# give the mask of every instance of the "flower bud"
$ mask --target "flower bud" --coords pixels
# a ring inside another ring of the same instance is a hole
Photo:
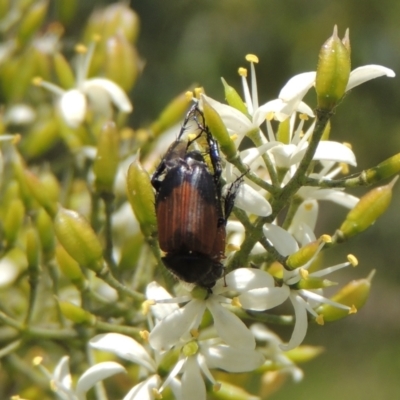
[[[100,272],[102,268],[102,247],[98,238],[87,220],[75,211],[66,209],[60,206],[54,218],[54,227],[56,235],[61,244],[69,254],[73,258],[82,266],[90,269],[96,272]]]
[[[352,281],[335,294],[331,299],[333,301],[356,309],[357,310],[363,307],[369,297],[372,279],[375,272],[374,270],[367,278]],[[344,309],[338,308],[333,305],[327,304],[323,304],[315,310],[318,314],[323,316],[324,321],[333,321],[344,318],[349,315],[349,311]]]
[[[387,159],[380,163],[376,166],[365,171],[365,178],[368,183],[372,184],[393,176],[400,172],[400,153],[399,153]]]
[[[347,215],[345,220],[339,229],[340,235],[347,239],[365,230],[375,222],[386,210],[391,202],[392,194],[392,188],[398,177],[396,177],[387,185],[375,188],[363,196],[352,210]]]
[[[305,289],[309,290],[314,289],[318,289],[330,287],[336,285],[336,283],[329,280],[318,277],[315,277],[309,276],[303,279],[302,279],[295,285],[296,289]]]
[[[41,26],[47,12],[48,4],[47,0],[34,2],[30,8],[24,13],[22,20],[18,28],[18,38],[22,43],[26,43]]]
[[[24,218],[25,210],[24,204],[20,199],[16,198],[9,203],[3,224],[4,235],[6,239],[8,246],[12,246],[17,238],[19,232],[22,226]]]
[[[181,120],[191,101],[185,93],[181,93],[171,101],[161,113],[158,117],[156,121],[151,124],[150,128],[155,136],[159,136],[163,132],[176,124]]]
[[[58,265],[65,276],[70,279],[73,284],[79,288],[83,288],[85,284],[85,278],[80,268],[78,263],[67,253],[63,246],[59,245],[56,249],[56,258]]]
[[[217,387],[214,387],[213,395],[212,397],[219,400],[256,400],[261,398],[250,394],[246,391],[239,385],[235,385],[231,382],[223,381],[222,384],[217,384]]]
[[[63,301],[59,301],[60,310],[65,317],[75,323],[80,324],[86,324],[93,325],[96,320],[95,316],[81,308],[69,302]]]
[[[290,142],[290,117],[279,123],[278,130],[276,136],[277,140],[282,143],[285,144],[289,144]]]
[[[343,96],[349,79],[351,66],[350,61],[350,55],[348,49],[337,36],[337,27],[335,26],[332,36],[325,42],[320,51],[315,84],[317,95],[318,108],[324,110],[332,110]]]
[[[75,79],[73,71],[68,62],[65,58],[61,53],[58,52],[54,54],[53,59],[55,72],[60,83],[61,87],[67,90],[73,88],[75,85]]]
[[[225,94],[225,98],[228,104],[232,107],[242,112],[244,115],[248,116],[248,111],[246,105],[240,96],[234,88],[228,85],[224,78],[221,78],[224,88]]]
[[[119,162],[119,135],[115,123],[110,121],[104,124],[99,136],[97,148],[97,154],[93,165],[93,169],[95,176],[95,184],[96,190],[100,193],[113,193],[113,185]]]
[[[320,346],[301,345],[299,346],[286,352],[285,353],[286,358],[287,357],[296,364],[301,363],[307,362],[312,360],[321,354],[324,350],[324,348]]]
[[[203,95],[202,97],[202,103],[204,115],[206,123],[210,130],[212,134],[217,140],[220,146],[221,151],[224,153],[228,160],[232,159],[237,156],[237,151],[236,147],[234,143],[230,137],[227,129],[220,116],[216,111],[207,101]]]
[[[26,232],[26,253],[28,264],[28,268],[34,270],[32,271],[37,271],[39,265],[40,249],[40,245],[38,236],[36,231],[33,227],[29,227]]]
[[[57,202],[50,196],[48,191],[46,185],[37,178],[33,173],[28,170],[25,170],[26,183],[30,191],[33,196],[37,201],[46,211],[51,217],[54,217],[57,211]]]
[[[304,246],[295,253],[291,254],[286,261],[286,266],[290,269],[295,269],[305,265],[315,256],[320,249],[323,243],[325,243],[325,239],[324,237],[309,243]]]
[[[105,73],[106,77],[114,82],[127,92],[132,89],[133,86],[137,79],[138,75],[141,70],[141,62],[136,50],[129,42],[125,36],[120,33],[118,33],[111,37],[106,41],[105,48]]]
[[[127,193],[129,201],[143,233],[146,237],[154,235],[156,231],[157,224],[155,212],[155,200],[154,191],[148,173],[143,168],[138,160],[137,160],[131,164],[128,170],[127,179]]]
[[[49,260],[53,258],[54,254],[55,246],[55,241],[56,243],[52,220],[48,213],[42,208],[38,210],[38,211],[35,223],[37,231],[39,235],[40,242],[42,247],[42,250],[45,260]]]

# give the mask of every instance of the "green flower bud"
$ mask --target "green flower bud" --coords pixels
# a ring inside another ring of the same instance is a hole
[[[237,155],[237,151],[236,147],[234,143],[230,137],[227,129],[218,113],[215,110],[207,101],[203,95],[202,100],[203,110],[206,123],[210,130],[212,134],[217,140],[220,146],[221,151],[224,153],[228,160],[235,158]]]
[[[27,177],[25,173],[25,168],[21,159],[21,158],[17,152],[13,150],[14,151],[12,163],[13,165],[14,173],[17,179],[19,186],[19,191],[20,197],[24,203],[26,210],[30,210],[37,207],[37,203],[32,195],[30,188],[27,181]],[[37,178],[36,179],[38,182]]]
[[[77,324],[85,324],[94,325],[95,321],[96,321],[96,317],[87,311],[71,303],[64,301],[59,301],[60,310],[65,317],[73,322]]]
[[[96,272],[100,272],[102,268],[102,247],[98,238],[87,220],[75,211],[66,209],[60,206],[54,220],[54,227],[56,235],[59,241],[72,258],[74,258],[81,266],[86,267]]]
[[[30,8],[25,12],[22,20],[18,28],[18,38],[22,43],[26,43],[41,26],[46,15],[48,6],[48,0],[38,1],[34,2]]]
[[[28,268],[36,271],[39,267],[40,247],[39,239],[36,231],[33,227],[29,227],[26,232],[26,253],[28,264]]]
[[[190,341],[184,345],[182,349],[182,354],[186,357],[192,356],[198,353],[199,347],[196,341]]]
[[[375,222],[386,210],[391,202],[392,194],[392,189],[398,177],[396,177],[387,185],[372,189],[372,190],[363,196],[352,210],[347,215],[339,230],[340,235],[347,239],[365,230]]]
[[[213,399],[218,400],[255,400],[260,399],[260,397],[252,395],[245,391],[241,386],[232,384],[231,382],[223,381],[221,385],[217,383],[213,389],[212,395]]]
[[[93,169],[95,176],[95,186],[97,191],[101,193],[112,193],[113,191],[114,180],[118,168],[119,160],[119,135],[115,123],[110,121],[104,124],[99,136],[97,148],[97,154],[93,165]]]
[[[324,235],[316,241],[309,243],[304,246],[295,253],[291,254],[286,261],[286,266],[290,269],[295,269],[300,267],[308,263],[317,253],[320,249],[322,244],[330,241],[330,237],[328,235]]]
[[[295,285],[296,289],[317,289],[330,287],[335,285],[338,284],[327,279],[323,279],[318,277],[311,277],[309,276],[303,279],[302,279]]]
[[[153,236],[156,231],[157,224],[155,212],[155,200],[154,191],[148,173],[143,168],[138,160],[137,160],[131,164],[128,170],[127,179],[127,191],[128,199],[135,215],[140,225],[142,231],[145,236]]]
[[[39,235],[41,245],[45,260],[49,260],[53,258],[55,249],[55,245],[56,241],[55,238],[55,234],[52,220],[48,213],[42,208],[38,211],[35,223],[37,231]]]
[[[63,246],[59,245],[56,249],[56,258],[58,265],[65,276],[70,279],[73,284],[79,288],[83,288],[85,285],[85,278],[80,268],[78,263],[70,256]]]
[[[365,171],[365,178],[368,183],[372,184],[393,176],[400,172],[400,153],[395,155],[378,164],[378,165]]]
[[[105,48],[105,52],[106,56],[105,61],[105,76],[116,83],[127,92],[131,90],[137,79],[138,75],[142,68],[141,67],[142,63],[135,48],[134,48],[123,34],[119,33],[111,37],[106,41]]]
[[[240,96],[234,88],[228,85],[224,78],[221,78],[224,88],[225,94],[225,98],[228,104],[232,107],[242,112],[244,115],[249,116],[247,108],[245,104]]]
[[[54,217],[57,211],[57,202],[52,198],[47,189],[47,186],[36,177],[33,173],[28,170],[25,170],[26,183],[30,191],[33,196],[37,201],[46,211],[51,217]]]
[[[286,352],[285,351],[285,356],[287,357],[295,363],[297,363],[295,364],[307,362],[312,360],[321,354],[324,350],[324,348],[319,346],[300,345],[300,346]]]
[[[350,59],[350,54],[347,48],[337,36],[337,27],[335,26],[332,36],[325,42],[320,51],[315,84],[317,95],[318,108],[324,110],[332,110],[344,95],[349,78],[351,66]]]
[[[158,117],[156,121],[151,124],[150,129],[155,136],[159,136],[163,132],[173,126],[181,120],[191,101],[191,100],[186,93],[182,93],[174,98],[164,109]]]
[[[54,54],[53,59],[55,72],[62,88],[67,89],[67,90],[73,88],[75,84],[75,79],[73,71],[68,62],[65,58],[61,53],[58,52]]]
[[[8,246],[12,246],[15,242],[22,226],[24,218],[25,210],[24,204],[21,200],[17,198],[12,200],[8,205],[3,224],[4,233]]]
[[[331,299],[333,301],[347,306],[353,308],[350,312],[347,310],[341,309],[329,304],[323,304],[315,310],[318,314],[323,316],[324,321],[333,321],[344,318],[350,314],[348,313],[354,313],[359,309],[363,307],[369,297],[372,279],[375,272],[374,270],[367,278],[352,281],[335,294]]]
[[[276,136],[277,140],[282,143],[285,144],[289,144],[290,142],[290,118],[288,118],[283,121],[279,123],[278,130]]]

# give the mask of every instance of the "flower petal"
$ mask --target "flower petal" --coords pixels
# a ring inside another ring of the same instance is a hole
[[[238,297],[241,304],[244,309],[256,311],[262,311],[273,308],[283,303],[289,296],[290,290],[286,284],[281,287],[269,287],[254,289],[248,291],[242,294]]]
[[[87,105],[86,98],[83,93],[76,89],[73,89],[66,92],[60,97],[59,106],[62,116],[68,126],[75,128],[79,126],[83,121],[86,115]]]
[[[147,285],[146,290],[146,298],[157,301],[161,300],[170,299],[173,297],[160,285],[154,281]],[[179,308],[178,304],[174,303],[166,303],[164,304],[160,303],[151,306],[151,311],[155,318],[159,321],[166,317]]]
[[[63,356],[57,364],[54,370],[52,378],[59,385],[66,389],[71,389],[72,383],[72,379],[70,374],[69,365],[69,356]]]
[[[154,395],[152,390],[158,388],[160,384],[160,379],[158,375],[154,375],[144,380],[146,381],[141,382],[133,387],[125,396],[122,400],[134,400],[138,399],[143,400],[154,400]]]
[[[95,78],[84,81],[83,86],[83,91],[89,91],[93,88],[95,89],[100,88],[104,90],[110,96],[111,100],[117,108],[121,111],[126,113],[130,113],[133,109],[132,105],[128,97],[125,93],[122,88],[112,81],[104,78]]]
[[[395,72],[392,70],[383,66],[377,65],[367,65],[365,66],[359,67],[353,70],[350,74],[349,81],[346,88],[346,91],[350,90],[355,87],[365,82],[376,78],[382,76],[395,77]]]
[[[267,216],[271,214],[272,210],[271,206],[267,200],[257,191],[247,184],[245,183],[240,186],[235,199],[235,206],[244,210],[252,214],[260,216]]]
[[[283,256],[287,256],[295,252],[299,249],[298,245],[293,236],[284,229],[276,225],[272,224],[265,224],[263,228],[263,232],[266,237],[273,245],[278,252]]]
[[[188,357],[183,368],[184,370],[181,380],[182,386],[181,385],[182,395],[182,399],[199,400],[206,400],[206,389],[204,381],[200,371],[200,369],[195,356],[191,356],[193,357]]]
[[[332,141],[320,141],[317,148],[313,158],[315,160],[324,160],[347,163],[355,167],[357,164],[355,155],[349,147],[341,143]]]
[[[209,309],[213,317],[215,329],[222,340],[229,345],[236,348],[253,350],[256,344],[253,335],[244,323],[235,315],[222,306],[217,300],[211,297],[206,302]]]
[[[79,399],[85,400],[85,393],[89,390],[98,382],[109,377],[118,373],[125,372],[125,368],[119,364],[115,362],[110,361],[108,362],[103,362],[95,365],[86,370],[84,374],[80,377],[77,383],[76,389],[76,393]]]
[[[287,351],[292,349],[300,345],[304,339],[306,334],[308,325],[306,308],[304,299],[302,299],[298,294],[291,293],[289,297],[291,301],[294,308],[295,316],[295,326],[290,339],[287,344],[281,344],[280,347],[282,350]]]
[[[223,344],[215,346],[202,346],[202,353],[206,358],[208,368],[219,368],[229,372],[236,373],[251,371],[261,366],[265,360],[263,355],[259,352],[255,350],[245,349],[238,349]]]
[[[144,347],[132,338],[118,333],[98,334],[89,341],[89,345],[93,348],[104,351],[113,353],[122,358],[133,362],[143,366],[148,370],[152,372],[156,372],[156,365],[154,360],[149,355]]]
[[[200,300],[192,300],[183,307],[176,310],[158,323],[151,332],[149,340],[150,344],[154,349],[161,350],[168,349],[178,342],[181,337],[189,333],[189,331],[193,326],[193,324],[199,314],[202,314],[205,310],[205,302]]]

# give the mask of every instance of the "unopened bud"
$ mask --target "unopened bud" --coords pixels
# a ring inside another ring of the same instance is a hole
[[[17,238],[19,232],[22,226],[24,218],[25,210],[24,204],[20,199],[16,198],[9,203],[3,224],[4,235],[6,239],[8,246],[12,246]]]
[[[69,279],[70,279],[73,284],[79,288],[82,288],[84,285],[85,279],[83,274],[80,268],[78,263],[70,256],[63,246],[59,245],[56,249],[56,259],[59,266],[64,275]]]
[[[33,3],[31,7],[23,14],[22,20],[18,28],[18,38],[22,43],[26,43],[41,26],[47,12],[49,2],[46,0],[38,1]]]
[[[400,153],[399,153],[387,159],[380,163],[375,167],[369,169],[365,171],[366,177],[366,181],[371,184],[393,176],[400,172]]]
[[[239,94],[237,92],[232,86],[228,85],[225,79],[221,78],[224,88],[225,94],[225,98],[228,104],[232,107],[242,112],[243,114],[247,116],[248,115],[248,111],[246,105],[243,101]]]
[[[308,263],[317,253],[320,249],[324,242],[322,239],[318,239],[318,240],[308,243],[295,253],[294,253],[287,257],[286,266],[290,269],[295,269],[304,265]]]
[[[39,237],[42,248],[43,253],[45,260],[49,260],[53,258],[54,254],[56,240],[52,220],[48,213],[42,208],[38,210],[38,211],[35,223],[36,227]]]
[[[350,60],[350,55],[348,49],[337,36],[337,27],[335,26],[332,36],[325,42],[320,51],[315,85],[317,96],[318,108],[322,110],[332,110],[344,95],[349,78],[351,65]]]
[[[59,301],[60,310],[65,317],[75,323],[80,324],[86,324],[93,325],[96,319],[95,316],[80,307],[68,302],[64,301]]]
[[[55,72],[60,83],[61,87],[67,90],[73,88],[75,85],[75,79],[73,71],[65,57],[60,53],[58,52],[54,54],[53,59]]]

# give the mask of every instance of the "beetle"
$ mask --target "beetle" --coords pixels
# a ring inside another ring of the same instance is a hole
[[[223,274],[224,270],[221,260],[225,258],[226,221],[233,208],[235,198],[241,182],[241,178],[233,183],[229,189],[227,194],[223,199],[221,178],[222,168],[218,145],[205,123],[204,116],[198,106],[194,105],[187,114],[178,137],[170,146],[154,173],[151,182],[156,191],[155,207],[158,226],[158,238],[160,247],[166,254],[162,259],[165,266],[177,277],[183,281],[204,287],[209,290]],[[200,133],[192,140],[183,140],[182,137],[191,121],[195,122]],[[207,150],[205,154],[197,149],[191,149],[192,145],[204,134],[207,144]],[[204,155],[209,155],[212,170],[207,164]]]

